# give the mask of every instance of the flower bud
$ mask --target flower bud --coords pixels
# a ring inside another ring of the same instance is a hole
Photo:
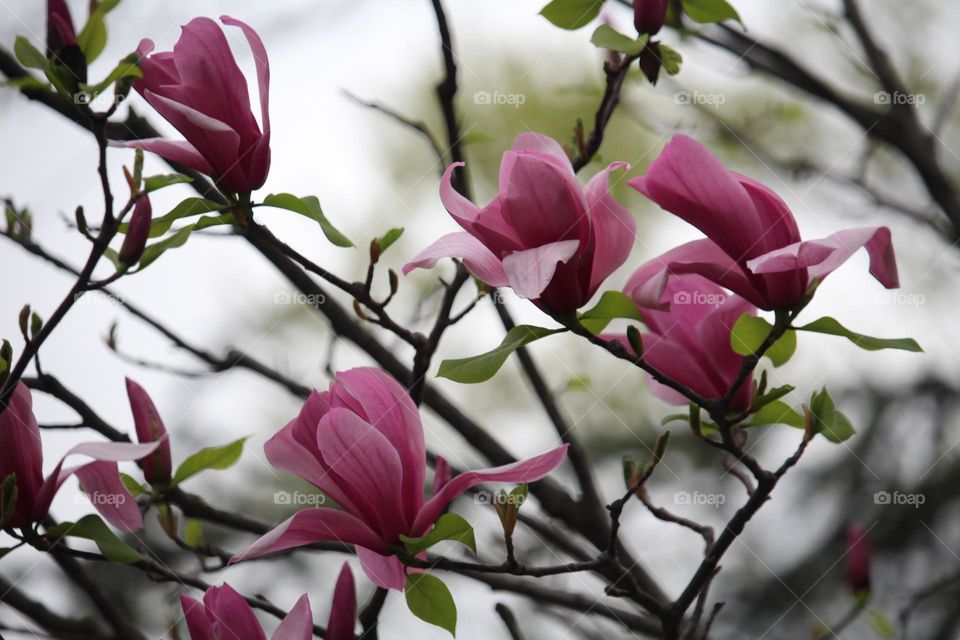
[[[137,200],[127,229],[127,233],[119,253],[119,259],[121,263],[130,266],[139,260],[143,253],[149,236],[152,218],[152,207],[148,196],[144,195]]]
[[[669,0],[634,0],[634,24],[637,31],[640,35],[647,34],[652,36],[660,31],[665,21],[669,3]]]
[[[848,529],[847,534],[847,581],[850,588],[856,595],[868,593],[870,589],[870,575],[871,553],[867,533],[858,523],[852,523]]]
[[[172,466],[170,448],[166,430],[154,404],[145,390],[138,384],[127,378],[126,383],[127,392],[134,420],[138,441],[142,443],[161,441],[160,446],[151,454],[137,462],[144,472],[145,479],[152,484],[163,482],[170,479]]]

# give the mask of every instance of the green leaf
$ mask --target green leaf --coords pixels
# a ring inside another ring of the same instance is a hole
[[[173,477],[172,484],[177,485],[200,472],[209,469],[223,470],[228,468],[237,462],[241,455],[246,438],[242,438],[223,446],[205,448],[190,456],[178,467]]]
[[[119,4],[119,0],[100,0],[91,12],[87,22],[77,37],[77,42],[89,66],[102,52],[107,42],[107,31],[105,21],[106,14],[110,12]]]
[[[47,70],[48,60],[25,36],[17,36],[15,40],[14,51],[16,58],[24,67],[43,70]]]
[[[437,375],[457,382],[469,384],[483,382],[494,376],[513,352],[520,347],[547,336],[564,331],[566,329],[550,329],[529,325],[518,325],[508,332],[499,346],[488,352],[476,356],[458,359],[444,360],[440,365]]]
[[[890,619],[882,612],[874,610],[868,610],[867,612],[869,623],[877,634],[882,638],[892,638],[896,637],[897,633],[896,627]]]
[[[714,23],[730,19],[742,22],[738,13],[734,7],[724,0],[682,0],[684,12],[692,19],[697,22],[703,24]]]
[[[124,485],[131,494],[136,497],[150,490],[148,488],[130,475],[124,473],[120,473],[120,478]]]
[[[603,0],[553,0],[541,10],[540,14],[558,27],[569,30],[576,30],[586,25],[598,16],[603,4]]]
[[[166,214],[152,220],[149,237],[154,238],[162,236],[172,227],[173,223],[180,219],[205,213],[224,210],[228,207],[207,199],[196,197],[189,197],[182,201]],[[128,232],[128,222],[120,225],[119,231],[124,234]],[[153,176],[157,178],[161,176]]]
[[[896,349],[914,352],[922,352],[923,350],[915,340],[910,338],[888,339],[877,338],[856,333],[845,328],[833,317],[825,316],[796,329],[800,330],[845,337],[859,347],[865,350],[872,351],[886,349]]]
[[[630,56],[636,56],[640,54],[646,46],[649,37],[646,33],[638,38],[633,38],[617,31],[607,24],[601,24],[594,32],[591,37],[591,43],[599,48],[612,50],[621,52]]]
[[[27,90],[36,89],[38,90],[47,89],[49,85],[47,81],[41,80],[31,75],[27,75],[17,78],[13,78],[0,82],[0,85],[5,86],[10,86],[20,90]]]
[[[793,391],[795,387],[791,385],[783,385],[761,395],[757,396],[754,400],[751,408],[751,412],[755,412],[770,403],[778,400]]]
[[[620,291],[607,291],[602,294],[601,298],[595,306],[583,313],[580,317],[581,324],[593,333],[596,334],[603,330],[612,319],[621,318],[643,321],[643,319],[637,306],[630,297]]]
[[[323,213],[318,199],[314,196],[308,196],[302,198],[286,193],[268,195],[263,201],[263,205],[289,210],[309,218],[317,222],[324,234],[331,243],[339,247],[354,247],[353,242],[334,227]]]
[[[678,51],[660,42],[657,46],[661,64],[669,75],[675,75],[679,73],[683,60],[682,56]]]
[[[103,81],[94,85],[87,85],[86,90],[94,96],[98,95],[104,91],[110,86],[116,82],[124,78],[142,78],[142,71],[138,64],[138,57],[136,53],[132,53],[119,62],[117,65]]]
[[[161,256],[166,251],[173,248],[179,247],[185,244],[194,228],[194,225],[189,225],[180,229],[175,233],[160,241],[146,247],[138,263],[138,272],[146,268]]]
[[[405,597],[409,610],[420,619],[449,631],[454,637],[456,632],[457,613],[456,605],[448,588],[441,580],[427,573],[415,573],[407,576],[407,581],[404,588]]]
[[[184,526],[183,540],[190,548],[195,548],[199,545],[203,538],[203,526],[201,521],[196,519],[188,519]]]
[[[439,542],[446,540],[450,540],[461,543],[472,551],[476,555],[477,551],[474,531],[472,525],[461,516],[454,513],[447,513],[440,516],[432,528],[425,535],[415,538],[402,535],[400,537],[407,551],[414,556]]]
[[[82,518],[75,523],[64,522],[46,531],[46,536],[51,538],[76,537],[93,540],[105,557],[114,562],[126,564],[142,561],[142,555],[124,542],[111,531],[99,516],[91,514]]]
[[[848,439],[856,432],[845,415],[835,409],[835,405],[826,388],[813,394],[810,405],[811,418],[816,431],[832,442],[839,443]]]
[[[146,177],[144,180],[144,192],[152,192],[174,184],[185,183],[191,182],[193,178],[177,173],[171,174],[164,174]],[[203,200],[198,198],[197,200]]]
[[[217,226],[226,225],[233,225],[236,221],[234,215],[229,213],[215,216],[201,216],[193,226],[195,231]]]
[[[805,429],[804,417],[784,402],[778,400],[774,400],[766,404],[753,414],[750,420],[749,425],[754,426],[780,424],[785,424],[800,429]]]
[[[384,235],[377,239],[379,244],[381,254],[385,251],[402,236],[405,228],[399,227],[388,230]]]
[[[745,313],[736,322],[731,333],[731,347],[736,353],[746,356],[754,354],[761,346],[773,329],[772,325],[762,318]],[[796,350],[796,335],[794,330],[788,330],[763,354],[769,358],[775,367],[779,367],[790,359]]]

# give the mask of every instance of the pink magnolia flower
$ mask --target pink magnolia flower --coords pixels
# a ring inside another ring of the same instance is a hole
[[[187,596],[180,596],[181,604],[191,640],[266,640],[266,636],[251,607],[242,596],[226,583],[219,587],[211,587],[205,592],[202,603]],[[307,594],[303,595],[283,620],[272,636],[273,640],[311,640],[313,636],[312,612]]]
[[[745,313],[754,313],[754,306],[739,296],[726,293],[723,289],[699,275],[689,274],[670,279],[659,302],[670,302],[668,311],[641,307],[643,320],[649,331],[641,335],[644,359],[660,372],[708,399],[721,399],[737,378],[744,359],[731,348],[731,330],[737,319]],[[652,393],[671,404],[685,405],[690,401],[674,389],[650,380]],[[750,406],[752,389],[751,378],[747,378],[732,398],[731,407],[736,410],[745,410]],[[637,282],[642,283],[652,270],[659,267],[658,263],[647,263],[639,268],[627,283],[625,293],[635,298]],[[615,336],[629,349],[630,345],[625,336]]]
[[[137,262],[143,254],[149,236],[152,219],[152,205],[148,195],[143,194],[136,201],[129,223],[127,232],[118,255],[119,261],[126,265],[131,265]]]
[[[896,260],[888,227],[868,227],[848,229],[819,240],[802,241],[794,216],[784,202],[769,188],[749,178],[728,170],[696,140],[676,134],[643,176],[630,180],[629,184],[665,209],[700,229],[707,237],[680,246],[660,256],[661,269],[652,270],[647,281],[636,285],[638,303],[653,307],[659,302],[668,277],[673,274],[697,273],[740,295],[759,307],[767,310],[791,308],[801,300],[815,278],[822,279],[838,267],[863,246],[870,257],[870,273],[887,288],[899,287]]]
[[[71,475],[76,475],[97,510],[113,525],[125,531],[135,531],[142,527],[142,517],[136,501],[126,488],[120,478],[117,462],[136,460],[148,455],[157,448],[159,444],[91,443],[78,444],[67,452],[49,476],[44,479],[42,472],[43,459],[39,428],[32,410],[32,399],[29,389],[19,382],[9,400],[9,406],[0,416],[0,480],[12,474],[16,474],[17,500],[8,524],[15,527],[26,527],[41,520],[47,515],[54,496]],[[97,461],[67,469],[63,468],[64,460],[71,455],[85,455]]]
[[[871,553],[869,540],[866,532],[858,523],[854,523],[849,526],[847,533],[847,580],[849,588],[855,593],[867,591],[870,589],[870,575]]]
[[[182,28],[182,33],[172,52],[151,54],[155,44],[149,39],[142,40],[138,48],[143,77],[135,81],[134,87],[151,106],[183,134],[187,141],[170,141],[159,138],[115,143],[119,146],[141,148],[214,177],[227,189],[240,193],[253,191],[264,184],[270,167],[270,125],[268,108],[269,68],[266,50],[258,34],[244,22],[222,15],[221,22],[242,29],[253,52],[259,85],[262,132],[252,112],[245,78],[235,60],[221,27],[209,18],[195,18]]]
[[[145,479],[152,484],[163,482],[170,479],[172,468],[170,445],[166,430],[157,410],[149,395],[138,383],[126,378],[126,388],[133,417],[138,441],[142,443],[159,442],[158,448],[153,453],[141,459],[138,463],[143,470]]]
[[[392,546],[401,544],[400,535],[418,537],[427,532],[450,502],[471,487],[484,482],[532,482],[545,476],[560,464],[566,455],[566,445],[529,459],[490,469],[467,472],[446,481],[428,500],[424,499],[426,463],[423,429],[418,410],[403,386],[381,370],[369,368],[360,368],[338,373],[327,392],[312,392],[297,417],[266,443],[265,452],[270,464],[306,479],[342,508],[323,508],[303,509],[236,555],[234,562],[318,541],[336,540],[354,545],[363,569],[370,579],[382,587],[402,589],[406,578],[403,564],[392,554]]]
[[[645,34],[654,35],[660,31],[665,21],[669,3],[669,0],[634,0],[633,4],[634,8],[634,24],[636,29],[639,34]]]
[[[584,305],[609,275],[625,261],[632,247],[635,234],[635,221],[629,212],[612,198],[609,191],[609,173],[628,164],[613,163],[581,188],[566,153],[558,143],[542,134],[526,133],[518,136],[512,149],[504,154],[500,165],[499,194],[487,207],[480,208],[455,191],[450,181],[452,173],[460,164],[448,166],[441,181],[440,198],[448,212],[466,231],[444,235],[403,267],[405,275],[415,268],[431,268],[442,257],[460,257],[471,273],[487,284],[495,287],[510,286],[518,295],[554,312],[568,313]]]
[[[47,48],[49,53],[57,54],[65,47],[77,44],[76,30],[68,7],[65,0],[47,0]]]

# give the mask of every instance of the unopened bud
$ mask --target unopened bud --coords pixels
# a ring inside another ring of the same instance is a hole
[[[634,25],[639,35],[647,34],[651,36],[659,32],[665,23],[669,2],[669,0],[634,0],[633,4],[634,8]]]
[[[143,254],[150,231],[152,219],[152,207],[148,196],[144,195],[137,200],[128,226],[127,233],[119,253],[119,261],[125,265],[131,265],[138,261]]]
[[[847,580],[849,588],[857,595],[868,593],[870,589],[870,575],[871,553],[867,533],[858,523],[852,523],[848,529],[847,534]]]

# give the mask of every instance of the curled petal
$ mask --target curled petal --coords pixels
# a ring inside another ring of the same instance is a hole
[[[283,550],[322,541],[337,541],[347,544],[353,544],[385,552],[387,545],[379,535],[363,522],[351,514],[331,508],[316,508],[302,510],[267,533],[233,557],[231,563],[239,562]]]
[[[500,260],[478,240],[466,232],[455,232],[443,236],[421,252],[412,260],[404,265],[402,270],[405,275],[416,268],[431,268],[443,257],[461,258],[469,271],[480,280],[491,287],[500,287],[509,284]]]
[[[178,163],[205,174],[212,174],[212,169],[209,163],[199,151],[191,144],[185,141],[172,141],[160,138],[126,141],[110,141],[110,146],[139,149],[154,153],[167,160]]]
[[[313,636],[313,625],[312,612],[308,596],[303,594],[278,627],[272,636],[272,640],[311,640]],[[328,631],[325,637],[329,640],[336,640]]]
[[[371,581],[383,588],[402,591],[405,585],[408,570],[396,556],[385,556],[365,548],[357,547],[356,552],[362,568],[364,572]],[[412,568],[408,571],[417,571]]]
[[[137,531],[143,527],[142,515],[135,499],[121,480],[117,462],[96,461],[72,470],[94,506],[105,519],[119,529],[125,531]],[[70,471],[60,472],[69,475]]]
[[[590,290],[595,291],[608,276],[625,262],[633,246],[636,233],[636,222],[632,214],[610,195],[609,178],[611,172],[624,168],[629,169],[629,164],[619,162],[612,164],[592,178],[586,186],[584,192],[588,214],[591,220],[594,236],[594,251],[590,282]]]
[[[580,244],[580,240],[564,240],[526,250],[514,252],[503,259],[503,268],[510,286],[520,297],[533,300],[538,298],[551,282],[559,263],[566,263],[575,255]]]

